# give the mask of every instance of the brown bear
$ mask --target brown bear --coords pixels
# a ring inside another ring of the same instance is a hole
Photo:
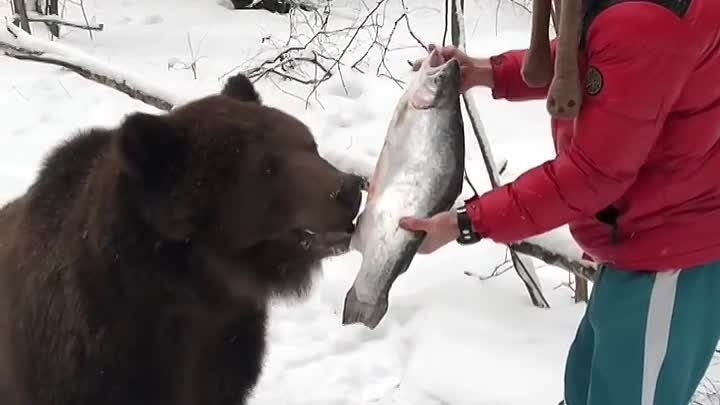
[[[314,270],[322,259],[346,251],[361,199],[361,179],[338,170],[319,155],[311,131],[293,116],[262,104],[254,86],[241,74],[230,79],[220,94],[196,100],[163,115],[131,113],[118,128],[85,130],[51,152],[27,192],[0,210],[0,404],[9,405],[243,405],[259,378],[265,347],[266,310],[272,297],[302,297],[311,285]]]

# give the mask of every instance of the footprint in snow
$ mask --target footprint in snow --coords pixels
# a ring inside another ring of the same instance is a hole
[[[353,74],[344,73],[342,80],[338,77],[333,79],[328,85],[326,91],[328,95],[336,96],[346,98],[357,99],[364,94],[364,87],[361,80]]]
[[[153,25],[161,23],[164,21],[163,17],[159,15],[152,15],[147,17],[143,20],[143,24],[148,25]]]
[[[367,105],[360,100],[348,99],[339,94],[328,97],[331,101],[326,108],[327,118],[327,122],[335,127],[344,128],[348,128],[358,124],[362,124],[371,121],[374,117],[374,115]]]

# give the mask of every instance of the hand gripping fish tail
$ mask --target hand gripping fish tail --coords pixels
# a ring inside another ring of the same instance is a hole
[[[432,50],[420,66],[399,101],[392,117],[376,167],[371,179],[365,207],[357,222],[357,227],[351,241],[351,248],[360,252],[363,257],[361,267],[353,284],[346,295],[342,320],[343,324],[361,323],[373,330],[387,313],[390,289],[398,276],[407,270],[425,236],[424,232],[412,232],[399,227],[400,218],[404,216],[428,217],[452,208],[462,190],[465,155],[465,143],[460,102],[460,75],[459,64],[455,59],[445,60],[437,50]]]

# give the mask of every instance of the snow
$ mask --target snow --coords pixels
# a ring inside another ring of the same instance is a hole
[[[450,245],[430,256],[417,256],[408,273],[400,277],[392,290],[389,312],[377,329],[370,331],[361,326],[342,326],[340,321],[344,296],[360,266],[359,254],[353,253],[328,260],[310,298],[297,302],[276,302],[271,311],[267,364],[251,404],[322,404],[335,405],[411,403],[416,404],[555,404],[561,399],[564,359],[585,305],[573,303],[570,290],[556,287],[568,280],[567,272],[536,262],[537,271],[552,309],[533,308],[521,280],[511,271],[485,281],[464,274],[490,275],[505,259],[506,248],[487,241],[471,247]],[[104,24],[104,32],[94,31],[92,40],[86,31],[61,27],[62,38],[49,47],[21,34],[20,41],[92,66],[114,77],[127,77],[131,82],[175,103],[216,92],[229,72],[259,63],[277,52],[269,43],[282,44],[288,33],[287,17],[254,10],[232,11],[227,0],[206,1],[182,0],[84,0],[91,23]],[[82,127],[117,125],[125,115],[135,111],[155,112],[159,110],[55,66],[0,57],[0,205],[24,191],[33,180],[44,156],[55,145]],[[370,176],[395,104],[402,91],[392,80],[376,76],[374,63],[362,74],[347,68],[321,86],[307,109],[305,104],[306,86],[262,79],[257,85],[266,103],[297,115],[311,128],[325,157],[340,168]],[[509,159],[504,182],[554,156],[543,102],[510,103],[492,100],[485,89],[472,93],[496,160]],[[466,1],[467,47],[471,54],[485,54],[528,45],[530,15],[520,7],[488,0]],[[413,30],[425,42],[442,40],[443,1],[434,0],[406,0]],[[409,77],[408,61],[424,55],[400,25],[393,51],[388,53],[388,67],[399,80]],[[480,193],[490,186],[477,142],[468,129],[467,145],[468,173]],[[337,26],[348,25],[374,6],[373,1],[333,0],[333,20]],[[541,243],[577,258],[580,254],[564,227],[544,235]],[[197,81],[189,69],[169,69],[191,63],[188,37],[198,58]],[[386,31],[398,15],[400,0],[388,0]],[[78,6],[69,4],[64,15],[73,21],[84,21]],[[50,38],[40,23],[31,25],[40,39]],[[7,4],[0,1],[0,17],[10,15]],[[472,195],[467,187],[458,201]],[[351,50],[362,53],[367,45]]]

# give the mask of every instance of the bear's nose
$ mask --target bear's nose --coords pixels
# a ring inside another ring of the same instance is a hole
[[[339,193],[337,195],[337,200],[352,209],[353,213],[356,214],[360,208],[362,195],[361,190],[363,180],[361,177],[354,175],[345,175],[343,178]]]

